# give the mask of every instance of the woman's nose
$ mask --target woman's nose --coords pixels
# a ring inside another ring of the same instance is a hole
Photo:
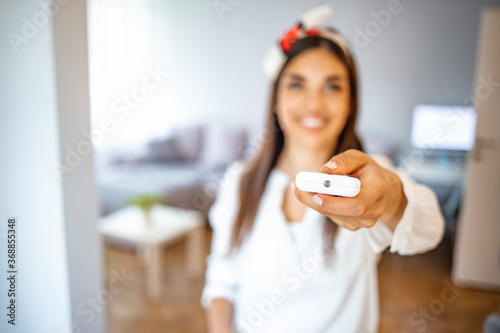
[[[318,89],[314,89],[316,90],[310,90],[307,95],[307,111],[313,112],[314,111],[323,111],[325,105],[324,96],[322,91]]]

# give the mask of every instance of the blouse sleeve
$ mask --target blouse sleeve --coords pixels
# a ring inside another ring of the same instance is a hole
[[[395,168],[388,157],[380,155],[372,156],[379,165],[393,172],[400,177],[402,184],[404,193],[407,199],[407,205],[401,219],[393,232],[386,225],[379,221],[371,228],[366,228],[362,229],[370,245],[375,253],[379,253],[390,246],[390,252],[402,255],[411,255],[426,252],[435,248],[442,240],[444,233],[444,219],[441,212],[437,198],[433,191],[425,185],[417,183],[408,176],[403,170]]]
[[[237,283],[234,261],[234,255],[229,255],[230,242],[233,223],[236,216],[238,205],[238,196],[239,181],[243,167],[243,163],[237,162],[229,166],[219,184],[219,189],[217,197],[209,212],[209,222],[213,231],[212,235],[211,252],[207,259],[207,269],[205,275],[205,284],[200,302],[202,307],[206,308],[210,307],[212,299],[219,298],[224,298],[232,302],[235,294]]]

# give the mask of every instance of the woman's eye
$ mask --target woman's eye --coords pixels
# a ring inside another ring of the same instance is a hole
[[[302,88],[302,84],[297,82],[293,82],[289,84],[289,88],[292,89],[298,89]]]
[[[336,85],[332,84],[331,85],[327,85],[325,89],[328,92],[339,91],[341,90],[341,86],[340,85]]]

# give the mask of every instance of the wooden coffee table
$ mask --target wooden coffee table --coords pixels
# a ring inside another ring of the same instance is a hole
[[[203,269],[204,233],[203,229],[204,221],[203,215],[196,211],[161,205],[155,205],[151,212],[151,226],[147,227],[144,215],[141,209],[135,206],[129,206],[100,218],[98,230],[105,240],[134,246],[138,250],[140,257],[144,259],[146,270],[146,290],[149,300],[156,300],[160,298],[162,289],[161,268],[161,252],[164,247],[171,245],[182,239],[187,237],[187,268],[192,273],[200,273]]]

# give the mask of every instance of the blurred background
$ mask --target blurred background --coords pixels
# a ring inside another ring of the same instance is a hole
[[[481,332],[487,315],[500,312],[500,212],[497,201],[500,195],[499,116],[500,97],[499,42],[500,0],[440,0],[310,1],[216,0],[212,1],[106,0],[0,1],[0,64],[3,74],[0,80],[1,215],[0,240],[5,250],[9,217],[17,220],[17,326],[2,318],[1,332],[206,332],[206,322],[199,302],[211,236],[207,213],[225,179],[223,175],[232,162],[251,157],[266,138],[263,129],[270,85],[260,66],[271,45],[309,9],[328,2],[335,13],[327,23],[345,36],[355,52],[361,89],[358,127],[366,152],[387,154],[401,169],[436,191],[446,222],[446,237],[437,249],[426,254],[404,258],[386,252],[379,268],[381,307],[380,332]],[[2,304],[9,304],[8,285],[2,282]],[[7,253],[2,249],[0,269],[7,275]],[[454,300],[441,296],[451,290]]]

